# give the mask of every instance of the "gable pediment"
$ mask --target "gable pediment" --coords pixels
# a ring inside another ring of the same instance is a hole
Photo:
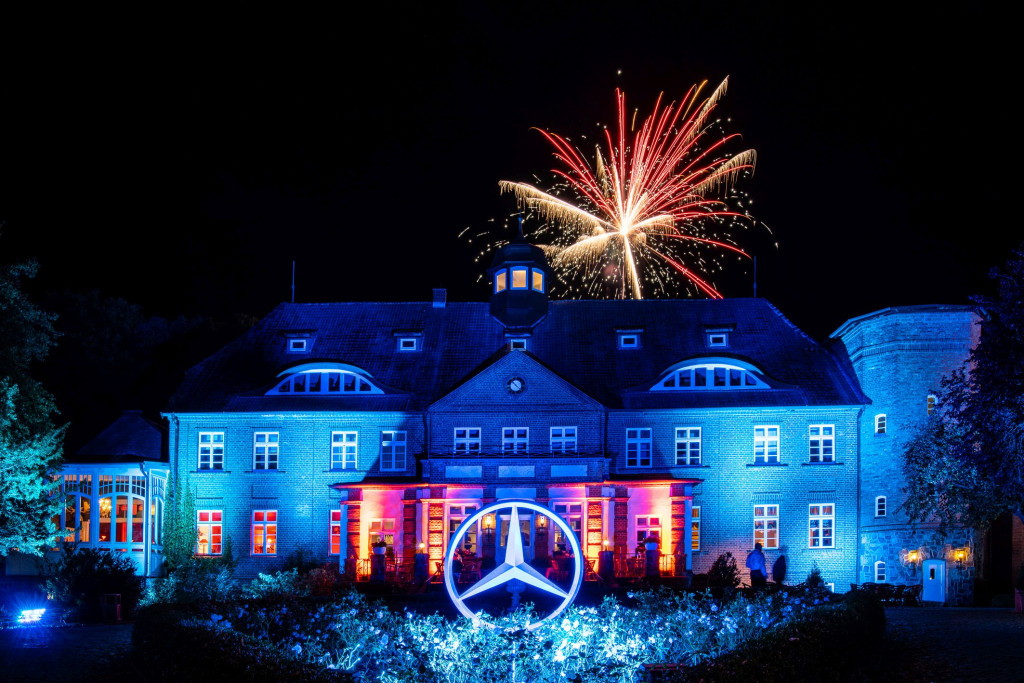
[[[561,410],[565,409],[601,411],[602,405],[540,362],[529,352],[517,350],[508,352],[467,379],[446,395],[438,400],[428,409],[432,411],[469,410]]]

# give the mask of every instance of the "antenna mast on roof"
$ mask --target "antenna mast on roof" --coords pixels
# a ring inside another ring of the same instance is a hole
[[[292,265],[292,271],[291,294],[291,303],[294,304],[295,302],[295,260],[293,260]]]
[[[753,285],[753,297],[757,299],[757,259],[756,254],[753,258],[753,268],[754,272]]]

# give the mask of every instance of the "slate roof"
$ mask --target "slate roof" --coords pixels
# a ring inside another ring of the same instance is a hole
[[[797,328],[765,299],[732,298],[723,300],[551,301],[547,317],[533,330],[528,351],[562,377],[609,408],[722,407],[798,405],[852,405],[868,403],[851,377],[828,351]],[[506,343],[503,327],[490,316],[488,303],[392,303],[281,304],[244,335],[190,370],[169,404],[167,412],[217,412],[339,410],[422,410],[495,360]],[[772,390],[646,392],[666,369],[684,360],[704,356],[735,357],[761,368]],[[265,396],[281,371],[292,365],[318,361],[341,362],[364,369],[385,392],[382,396]],[[286,337],[299,332],[312,335],[309,354],[286,353]],[[706,347],[707,328],[730,328],[730,345],[726,350]],[[398,351],[396,334],[421,331],[422,351]],[[618,350],[617,329],[640,330],[640,349]]]
[[[160,425],[142,416],[141,411],[127,410],[116,420],[93,439],[80,448],[70,460],[74,462],[103,463],[138,461],[166,461],[167,450],[165,446],[166,430]]]

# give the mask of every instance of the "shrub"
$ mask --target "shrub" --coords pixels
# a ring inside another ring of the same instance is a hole
[[[144,604],[149,605],[157,603],[185,604],[200,602],[219,602],[228,600],[235,596],[237,590],[232,576],[233,572],[231,563],[220,559],[198,558],[194,557],[180,563],[166,578],[156,580],[146,592]]]
[[[321,561],[309,551],[300,547],[284,558],[283,570],[295,569],[301,574],[305,574],[312,570],[321,566]]]
[[[65,544],[60,559],[48,569],[51,575],[46,581],[46,589],[56,600],[77,607],[81,620],[95,620],[101,617],[101,597],[107,594],[120,594],[122,619],[131,615],[137,606],[143,591],[143,579],[137,575],[135,562],[125,554],[90,548],[77,548],[72,544]]]
[[[316,596],[326,596],[331,594],[334,590],[339,580],[339,573],[337,565],[329,565],[322,567],[318,567],[311,570],[305,575],[304,580],[308,588],[310,594]]]
[[[715,560],[707,574],[709,586],[715,588],[735,588],[740,584],[739,571],[737,567],[735,559],[730,552],[726,552]]]
[[[246,596],[254,599],[304,597],[310,595],[310,586],[299,576],[298,569],[279,571],[272,574],[259,573],[243,591]]]

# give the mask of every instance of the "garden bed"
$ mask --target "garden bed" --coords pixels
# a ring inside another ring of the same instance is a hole
[[[292,677],[316,681],[550,681],[729,680],[745,671],[746,680],[815,680],[803,674],[818,671],[817,679],[841,680],[828,665],[856,667],[858,654],[884,632],[884,614],[879,627],[880,606],[861,595],[837,604],[822,595],[763,594],[720,601],[707,594],[683,593],[662,588],[607,598],[597,606],[572,606],[561,617],[530,631],[525,627],[537,619],[525,610],[495,619],[496,628],[475,628],[468,619],[394,610],[353,591],[336,597],[294,599],[283,596],[190,606],[154,605],[139,613],[134,641],[139,655],[162,671],[204,680],[227,677],[258,681]]]

